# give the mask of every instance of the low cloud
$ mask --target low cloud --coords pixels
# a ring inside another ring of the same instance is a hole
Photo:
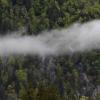
[[[53,30],[49,32],[46,31],[36,36],[35,35],[31,36],[25,36],[13,35],[1,36],[0,39],[0,55],[13,55],[11,54],[17,55],[15,54],[22,55],[37,55],[41,56],[52,55],[59,55],[72,53],[77,52],[88,51],[94,49],[100,49],[100,20],[96,20],[82,24],[78,23],[75,23],[68,28],[67,29],[57,30]]]

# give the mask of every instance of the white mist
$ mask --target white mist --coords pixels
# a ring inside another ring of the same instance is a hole
[[[71,53],[85,51],[95,49],[100,49],[100,20],[95,20],[84,24],[76,23],[69,27],[70,28],[59,30],[53,30],[49,32],[42,32],[40,35],[36,36],[21,36],[17,35],[13,36],[14,35],[9,36],[9,35],[2,37],[1,35],[0,40],[0,55],[8,55],[13,54],[28,55],[26,54],[33,55],[45,56],[48,55],[58,55]]]

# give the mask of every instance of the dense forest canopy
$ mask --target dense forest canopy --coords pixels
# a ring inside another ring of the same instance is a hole
[[[73,55],[68,56],[68,55],[54,57],[50,56],[45,59],[42,59],[37,56],[18,56],[0,57],[0,100],[17,100],[31,100],[100,100],[100,51],[98,50],[93,50],[90,52],[76,53]],[[76,22],[84,23],[85,22],[100,18],[100,0],[0,0],[0,35],[6,35],[7,33],[14,32],[23,28],[24,27],[26,28],[26,32],[21,34],[31,35],[35,35],[40,34],[41,31],[48,30],[66,28],[73,23]]]
[[[90,20],[95,19],[100,17],[100,1],[98,0],[62,0],[0,0],[0,29],[1,33],[6,31],[13,31],[17,30],[22,27],[25,26],[27,26],[27,29],[28,33],[26,34],[37,34],[42,31],[44,30],[48,30],[57,28],[61,28],[66,27],[72,23],[77,21],[80,22],[85,22]]]

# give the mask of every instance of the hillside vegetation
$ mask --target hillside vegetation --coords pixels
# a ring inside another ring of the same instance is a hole
[[[0,57],[0,100],[55,100],[100,100],[100,51],[98,50],[93,50],[90,52],[76,53],[72,55],[67,55],[59,56],[55,57],[51,56],[46,57],[44,60],[41,58],[37,56],[31,56],[27,55],[19,56],[21,55],[14,56],[12,55],[8,57]],[[85,22],[100,18],[100,0],[0,0],[0,35],[5,35],[11,32],[14,32],[19,30],[23,28],[26,28],[26,32],[22,33],[22,35],[36,35],[41,34],[42,31],[47,30],[66,28],[73,23],[76,22],[84,23]]]

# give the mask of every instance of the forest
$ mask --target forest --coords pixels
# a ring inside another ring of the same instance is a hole
[[[4,57],[0,56],[0,100],[100,100],[100,50],[93,50],[89,51],[80,53],[74,53],[73,55],[69,55],[49,56],[44,59],[44,60],[37,55],[32,56],[30,55],[17,55],[15,56],[11,55],[7,57]],[[4,36],[8,34],[12,33],[24,28],[26,29],[26,31],[18,34],[23,35],[29,35],[29,36],[41,34],[41,32],[45,31],[45,30],[49,31],[55,29],[61,29],[66,28],[75,22],[85,23],[86,22],[97,19],[100,19],[100,0],[0,0],[0,35]]]

